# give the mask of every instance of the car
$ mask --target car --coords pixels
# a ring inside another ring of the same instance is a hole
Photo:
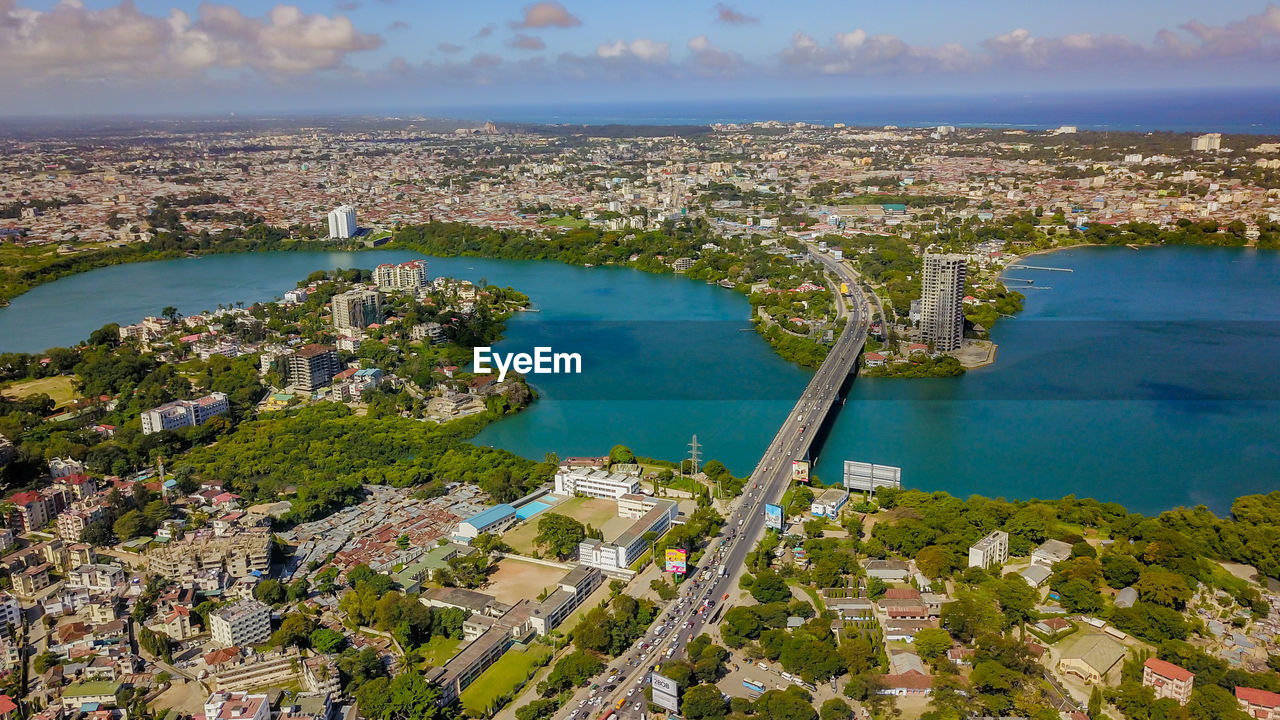
[[[579,708],[583,707],[587,704],[587,700],[583,699],[585,700],[580,701],[578,705]]]
[[[630,697],[636,692],[636,688],[632,688],[632,689],[628,691],[627,696]]]

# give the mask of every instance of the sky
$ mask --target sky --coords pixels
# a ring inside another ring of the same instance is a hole
[[[252,113],[315,112],[350,113],[425,112],[446,107],[571,103],[715,100],[784,100],[788,98],[1241,87],[1280,86],[1280,5],[1252,0],[1076,0],[1066,3],[1043,0],[827,0],[707,2],[703,0],[512,2],[501,0],[344,0],[287,4],[234,0],[222,3],[179,0],[0,0],[0,115]]]

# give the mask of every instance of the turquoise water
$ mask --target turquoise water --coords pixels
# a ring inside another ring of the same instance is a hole
[[[1074,268],[1075,273],[1016,272],[1046,290],[1027,290],[1026,311],[997,325],[998,363],[955,380],[857,380],[816,463],[815,476],[836,483],[845,458],[902,466],[909,487],[1009,497],[1093,496],[1145,512],[1200,502],[1222,512],[1236,496],[1280,487],[1280,451],[1273,439],[1280,422],[1280,382],[1274,369],[1280,350],[1280,253],[1204,248],[1084,248],[1038,257],[1032,264]],[[749,304],[740,294],[677,277],[616,268],[585,269],[552,263],[430,257],[431,276],[443,274],[515,287],[529,294],[540,312],[515,315],[497,351],[524,352],[541,345],[583,355],[583,374],[532,377],[541,399],[525,412],[486,428],[476,440],[532,457],[605,454],[616,443],[626,443],[642,456],[680,458],[696,432],[703,459],[718,458],[740,475],[751,469],[810,374],[778,358],[748,327]],[[107,322],[131,322],[171,304],[188,313],[239,300],[249,302],[275,297],[313,270],[401,261],[418,255],[398,250],[361,253],[276,253],[221,256],[110,267],[38,287],[0,311],[0,351],[33,351],[74,342]]]
[[[516,517],[521,520],[526,520],[551,507],[549,504],[538,501],[532,501],[516,509]]]

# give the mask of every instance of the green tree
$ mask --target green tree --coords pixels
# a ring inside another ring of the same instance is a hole
[[[546,548],[559,559],[565,559],[576,555],[579,543],[586,538],[586,528],[582,523],[570,517],[556,513],[545,513],[538,521],[538,533],[535,537],[535,542],[539,545]]]
[[[682,700],[680,705],[683,717],[693,720],[722,720],[727,714],[727,704],[717,687],[713,685],[702,684],[691,687],[684,691]]]
[[[630,464],[635,462],[635,456],[631,449],[623,445],[616,445],[610,450],[609,457],[611,464]]]
[[[1143,571],[1134,586],[1141,600],[1177,610],[1184,608],[1192,593],[1184,578],[1179,574],[1158,568],[1152,567]]]
[[[267,579],[257,584],[253,590],[253,595],[257,600],[270,605],[277,605],[284,602],[287,596],[287,591],[278,580],[272,579]]]
[[[952,638],[945,629],[937,628],[925,628],[916,633],[914,643],[916,650],[921,658],[932,664],[945,655],[952,646]]]
[[[1012,573],[1002,577],[996,584],[996,597],[1003,613],[1009,623],[1014,625],[1027,622],[1033,617],[1035,606],[1038,600],[1038,594],[1025,580],[1021,575]]]
[[[767,570],[758,574],[750,589],[751,594],[756,601],[762,603],[780,602],[791,598],[791,594],[784,578],[774,571]]]
[[[321,653],[328,654],[335,653],[341,651],[346,643],[345,636],[340,632],[327,628],[322,627],[312,631],[310,638],[310,644],[312,648]]]
[[[843,700],[838,698],[832,698],[825,701],[821,707],[819,714],[821,720],[853,720],[854,716],[853,710],[849,704]]]

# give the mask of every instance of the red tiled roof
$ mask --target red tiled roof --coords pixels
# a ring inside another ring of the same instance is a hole
[[[922,596],[916,588],[904,587],[902,588],[889,588],[885,593],[884,598],[889,600],[902,599],[918,599]]]
[[[1259,689],[1237,686],[1235,692],[1237,699],[1253,705],[1269,708],[1280,707],[1280,694]]]
[[[1174,664],[1153,657],[1146,660],[1144,666],[1150,669],[1157,674],[1163,677],[1179,681],[1187,681],[1194,678],[1194,673]]]
[[[0,715],[7,715],[17,709],[17,706],[13,701],[11,697],[0,693]]]
[[[915,670],[910,670],[904,674],[886,675],[882,678],[885,687],[892,688],[898,688],[919,690],[932,688],[932,677],[921,673]]]

